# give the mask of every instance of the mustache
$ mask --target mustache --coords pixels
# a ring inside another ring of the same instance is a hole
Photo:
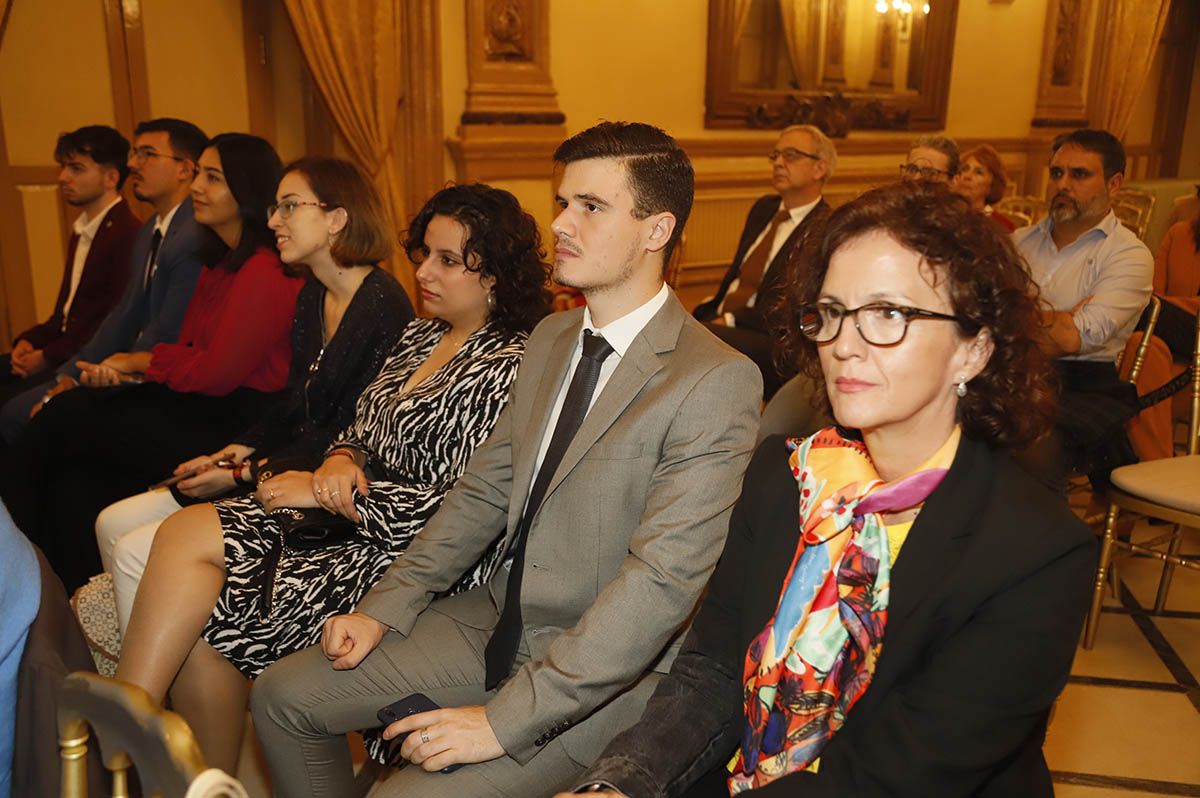
[[[566,249],[577,255],[581,254],[581,250],[575,245],[560,237],[556,239],[555,248],[559,248]]]

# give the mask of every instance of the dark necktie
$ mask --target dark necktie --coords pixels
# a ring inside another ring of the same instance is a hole
[[[738,287],[725,300],[723,310],[732,313],[746,307],[750,298],[756,294],[760,286],[768,264],[768,259],[779,225],[791,217],[787,209],[781,209],[774,217],[761,241],[745,259],[738,273]]]
[[[155,270],[158,251],[163,238],[162,231],[155,229],[152,239],[148,260],[146,264],[144,272],[144,292],[148,292]]]
[[[517,652],[522,630],[520,595],[528,532],[556,469],[585,417],[597,384],[603,362],[613,351],[612,346],[600,336],[586,329],[583,334],[583,353],[572,378],[545,456],[530,490],[527,505],[515,533],[514,558],[507,585],[505,604],[496,628],[485,649],[486,678],[485,687],[490,690],[495,688],[509,675]]]

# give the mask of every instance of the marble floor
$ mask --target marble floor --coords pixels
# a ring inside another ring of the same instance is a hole
[[[1148,798],[1152,796],[1200,796],[1200,572],[1177,568],[1163,615],[1151,615],[1162,563],[1148,558],[1126,558],[1119,562],[1120,594],[1107,596],[1093,650],[1078,649],[1069,681],[1055,709],[1044,748],[1059,798]],[[1200,557],[1200,533],[1187,529],[1183,552]],[[1152,536],[1168,528],[1137,525],[1134,539]]]

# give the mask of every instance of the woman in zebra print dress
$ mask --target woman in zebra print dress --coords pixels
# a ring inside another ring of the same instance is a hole
[[[463,469],[473,449],[489,434],[505,402],[523,350],[526,334],[548,309],[547,273],[536,225],[511,194],[482,185],[445,188],[428,202],[410,226],[405,247],[415,264],[424,307],[437,318],[411,322],[377,378],[359,398],[355,421],[337,440],[317,472],[290,471],[262,480],[255,497],[187,507],[160,526],[136,600],[116,676],[141,686],[160,702],[169,690],[175,708],[192,724],[209,764],[231,771],[236,765],[249,682],[273,661],[317,642],[325,618],[349,611],[417,534]],[[283,546],[279,512],[322,505],[357,522],[354,540],[325,549],[298,551]],[[318,495],[313,484],[350,471],[361,497]],[[483,583],[497,564],[495,551],[489,552],[455,588],[461,590]]]

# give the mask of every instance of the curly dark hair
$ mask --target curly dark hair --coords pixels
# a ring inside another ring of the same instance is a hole
[[[548,288],[550,269],[535,220],[523,210],[515,196],[506,191],[483,184],[450,185],[436,193],[415,216],[405,234],[404,247],[413,264],[420,264],[429,254],[424,242],[426,229],[433,216],[441,215],[453,218],[467,229],[468,237],[463,253],[467,269],[493,278],[495,303],[488,320],[509,332],[529,332],[551,309],[552,296]]]
[[[824,384],[816,343],[802,335],[799,308],[818,299],[833,254],[852,240],[879,230],[935,267],[936,280],[945,279],[962,334],[972,336],[984,327],[990,331],[995,350],[981,373],[969,383],[967,395],[958,402],[959,419],[966,434],[998,447],[1018,448],[1033,441],[1050,428],[1057,408],[1051,365],[1037,344],[1042,324],[1037,287],[1009,237],[984,215],[972,212],[969,202],[940,184],[902,182],[870,190],[834,211],[817,234],[811,236],[794,256],[780,310],[780,340],[776,354],[781,363]]]

